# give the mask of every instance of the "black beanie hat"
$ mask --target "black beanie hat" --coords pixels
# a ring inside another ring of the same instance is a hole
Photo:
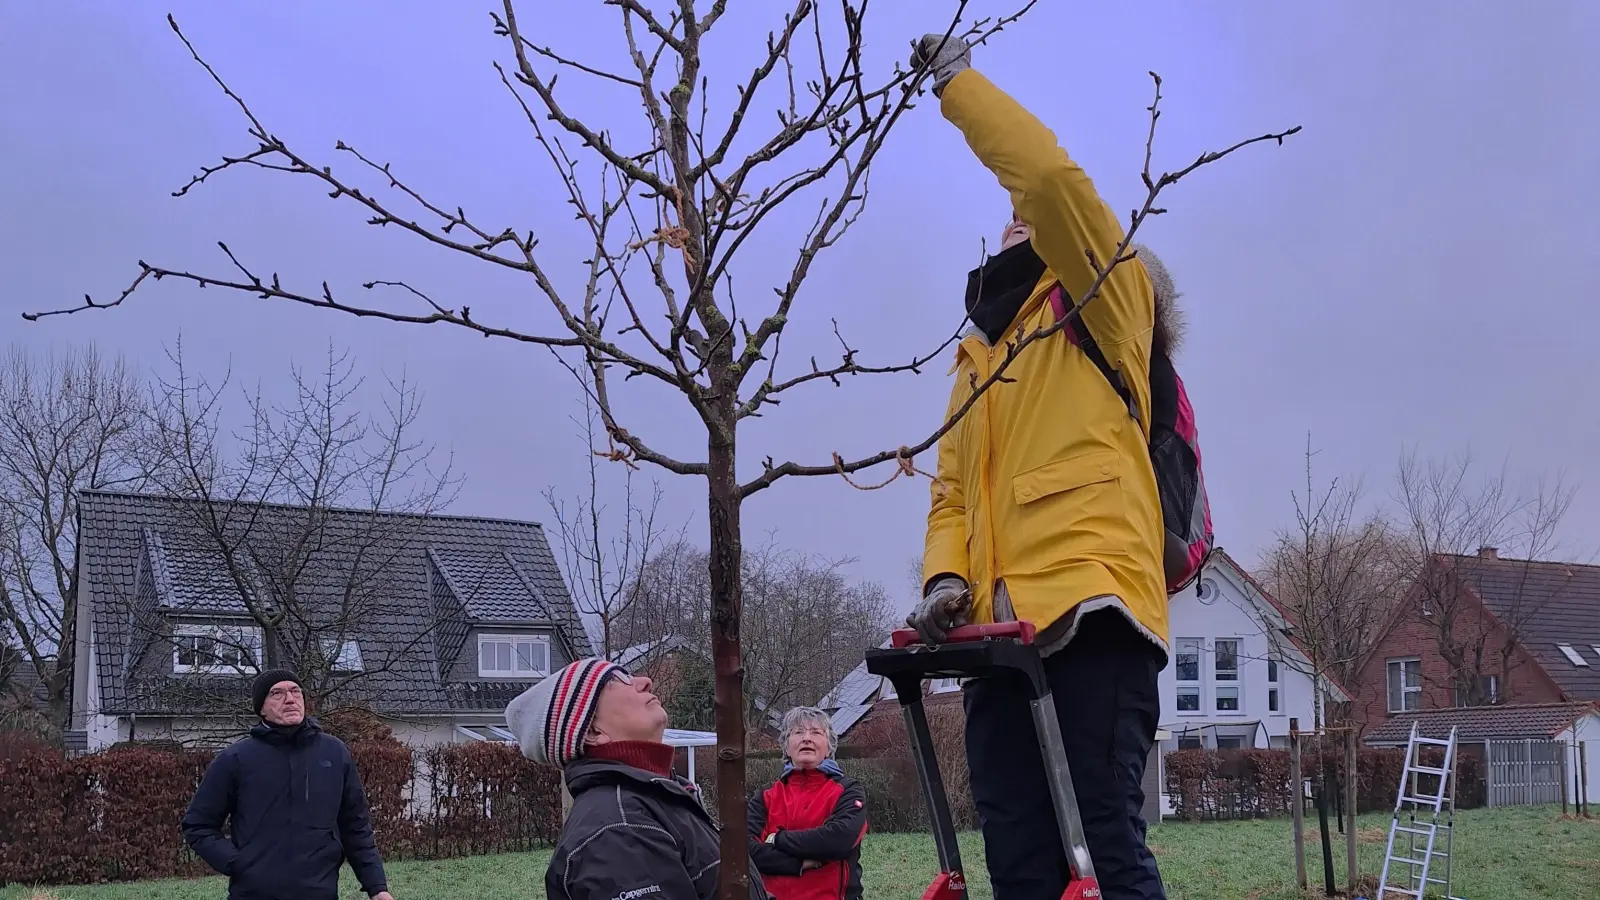
[[[255,715],[260,716],[263,707],[268,694],[275,685],[284,682],[292,682],[298,685],[302,684],[299,677],[293,670],[284,669],[273,669],[261,673],[254,680],[252,686],[252,708]]]

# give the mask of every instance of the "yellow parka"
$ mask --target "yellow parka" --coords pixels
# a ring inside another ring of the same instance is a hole
[[[1002,579],[1016,617],[1046,629],[1088,599],[1112,595],[1164,650],[1169,644],[1168,609],[1160,551],[1163,535],[1159,499],[1142,420],[1135,420],[1087,356],[1059,333],[1026,348],[992,387],[938,444],[937,481],[933,483],[923,570],[925,582],[945,572],[963,577],[972,586],[975,622],[993,622],[995,583]],[[1033,246],[1048,268],[1007,334],[1053,323],[1047,293],[1058,279],[1073,298],[1084,296],[1095,277],[1084,250],[1106,263],[1124,236],[1121,224],[1046,126],[977,71],[968,68],[946,84],[941,101],[943,114],[961,130],[973,152],[1009,192],[1016,212],[1028,226]],[[1152,286],[1144,266],[1134,259],[1115,268],[1096,298],[1083,309],[1083,318],[1111,365],[1121,371],[1141,411],[1150,409],[1148,365],[1155,312]],[[956,412],[1005,357],[1004,345],[992,349],[981,335],[971,334],[958,347],[949,413]]]

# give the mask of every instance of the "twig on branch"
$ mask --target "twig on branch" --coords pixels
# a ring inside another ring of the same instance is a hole
[[[751,397],[740,405],[739,417],[758,416],[763,405],[778,405],[775,395],[813,381],[829,378],[836,388],[843,385],[838,376],[851,375],[910,373],[921,374],[922,367],[942,354],[959,339],[966,327],[966,319],[962,320],[950,336],[932,351],[914,358],[907,363],[881,366],[864,366],[855,361],[857,351],[849,346],[841,335],[836,318],[833,322],[834,332],[843,347],[842,361],[839,365],[824,369],[817,365],[815,357],[811,359],[812,371],[782,381],[774,382],[772,369],[779,354],[781,333],[776,336],[767,378]]]
[[[835,468],[848,485],[862,491],[870,491],[880,489],[895,481],[903,475],[909,476],[920,474],[928,478],[936,484],[942,484],[936,475],[917,468],[910,457],[899,452],[893,457],[897,464],[896,470],[880,483],[867,485],[857,483],[844,470],[845,462],[836,451],[833,455]],[[907,448],[901,448],[902,452]]]
[[[893,459],[912,458],[933,446],[958,423],[984,393],[995,384],[1007,380],[1005,373],[1023,350],[1034,343],[1048,338],[1080,318],[1083,307],[1098,297],[1107,278],[1116,267],[1132,259],[1127,251],[1138,229],[1148,216],[1166,212],[1154,204],[1161,191],[1203,166],[1220,160],[1249,145],[1271,141],[1279,143],[1302,130],[1299,126],[1242,140],[1223,150],[1203,153],[1192,163],[1182,169],[1153,177],[1149,169],[1156,120],[1160,115],[1161,79],[1153,70],[1154,98],[1150,107],[1151,125],[1142,177],[1149,190],[1143,205],[1132,213],[1129,226],[1108,264],[1101,264],[1090,249],[1085,254],[1097,275],[1089,288],[1066,314],[1051,324],[1039,327],[1006,343],[1004,356],[988,377],[975,384],[972,393],[933,434],[916,444],[878,453],[849,462],[840,462],[837,457],[834,465],[802,465],[791,461],[775,465],[768,459],[763,475],[741,486],[741,494],[746,497],[769,486],[779,478],[789,475],[849,474]]]
[[[501,35],[511,38],[518,66],[517,79],[537,93],[548,111],[551,118],[568,131],[577,136],[614,166],[626,172],[630,178],[646,185],[664,196],[675,196],[676,189],[632,159],[619,153],[604,136],[565,112],[555,97],[553,84],[541,78],[531,64],[526,51],[527,42],[523,39],[518,28],[512,0],[503,0],[504,20],[491,14]],[[647,23],[655,23],[650,13],[633,0],[618,0],[628,8],[646,19]],[[660,26],[652,24],[652,32]]]
[[[649,462],[675,474],[686,475],[706,475],[707,469],[705,462],[682,462],[654,451],[620,425],[614,417],[607,388],[603,380],[592,377],[597,367],[593,360],[588,361],[592,378],[587,378],[572,364],[552,348],[551,352],[557,362],[571,374],[593,401],[608,435],[614,442],[624,444],[631,455],[620,457],[606,453],[607,458],[615,461],[630,462],[635,459]]]

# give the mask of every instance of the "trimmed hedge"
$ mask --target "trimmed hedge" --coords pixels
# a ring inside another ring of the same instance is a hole
[[[0,760],[0,885],[14,882],[66,884],[206,874],[209,869],[188,850],[179,832],[182,817],[214,753],[166,746],[125,745],[70,759],[57,750],[40,746],[12,746]],[[418,754],[386,734],[349,744],[371,805],[375,836],[386,859],[446,857],[523,850],[552,843],[559,832],[561,815],[558,771],[527,762],[514,747],[497,744],[445,744]]]
[[[1174,751],[1165,756],[1167,790],[1176,817],[1185,820],[1260,818],[1289,814],[1294,795],[1289,782],[1289,750],[1280,749],[1205,750],[1194,749]],[[1404,762],[1405,750],[1360,748],[1357,754],[1357,812],[1392,810]],[[1458,808],[1474,808],[1485,803],[1485,781],[1481,758],[1471,752],[1458,755],[1456,803]],[[1343,750],[1330,748],[1324,752],[1334,804],[1343,803],[1345,778]],[[1302,774],[1317,790],[1322,773],[1317,754],[1310,747],[1302,752]],[[1425,765],[1439,766],[1442,762],[1442,751],[1427,747],[1421,756]],[[1437,789],[1437,779],[1425,775],[1419,788],[1426,793]]]

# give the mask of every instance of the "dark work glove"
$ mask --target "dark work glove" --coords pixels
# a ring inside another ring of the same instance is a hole
[[[950,574],[938,578],[931,584],[923,601],[906,619],[907,626],[916,630],[924,643],[931,646],[945,642],[949,629],[969,624],[969,615],[971,603],[969,586],[964,579]]]

